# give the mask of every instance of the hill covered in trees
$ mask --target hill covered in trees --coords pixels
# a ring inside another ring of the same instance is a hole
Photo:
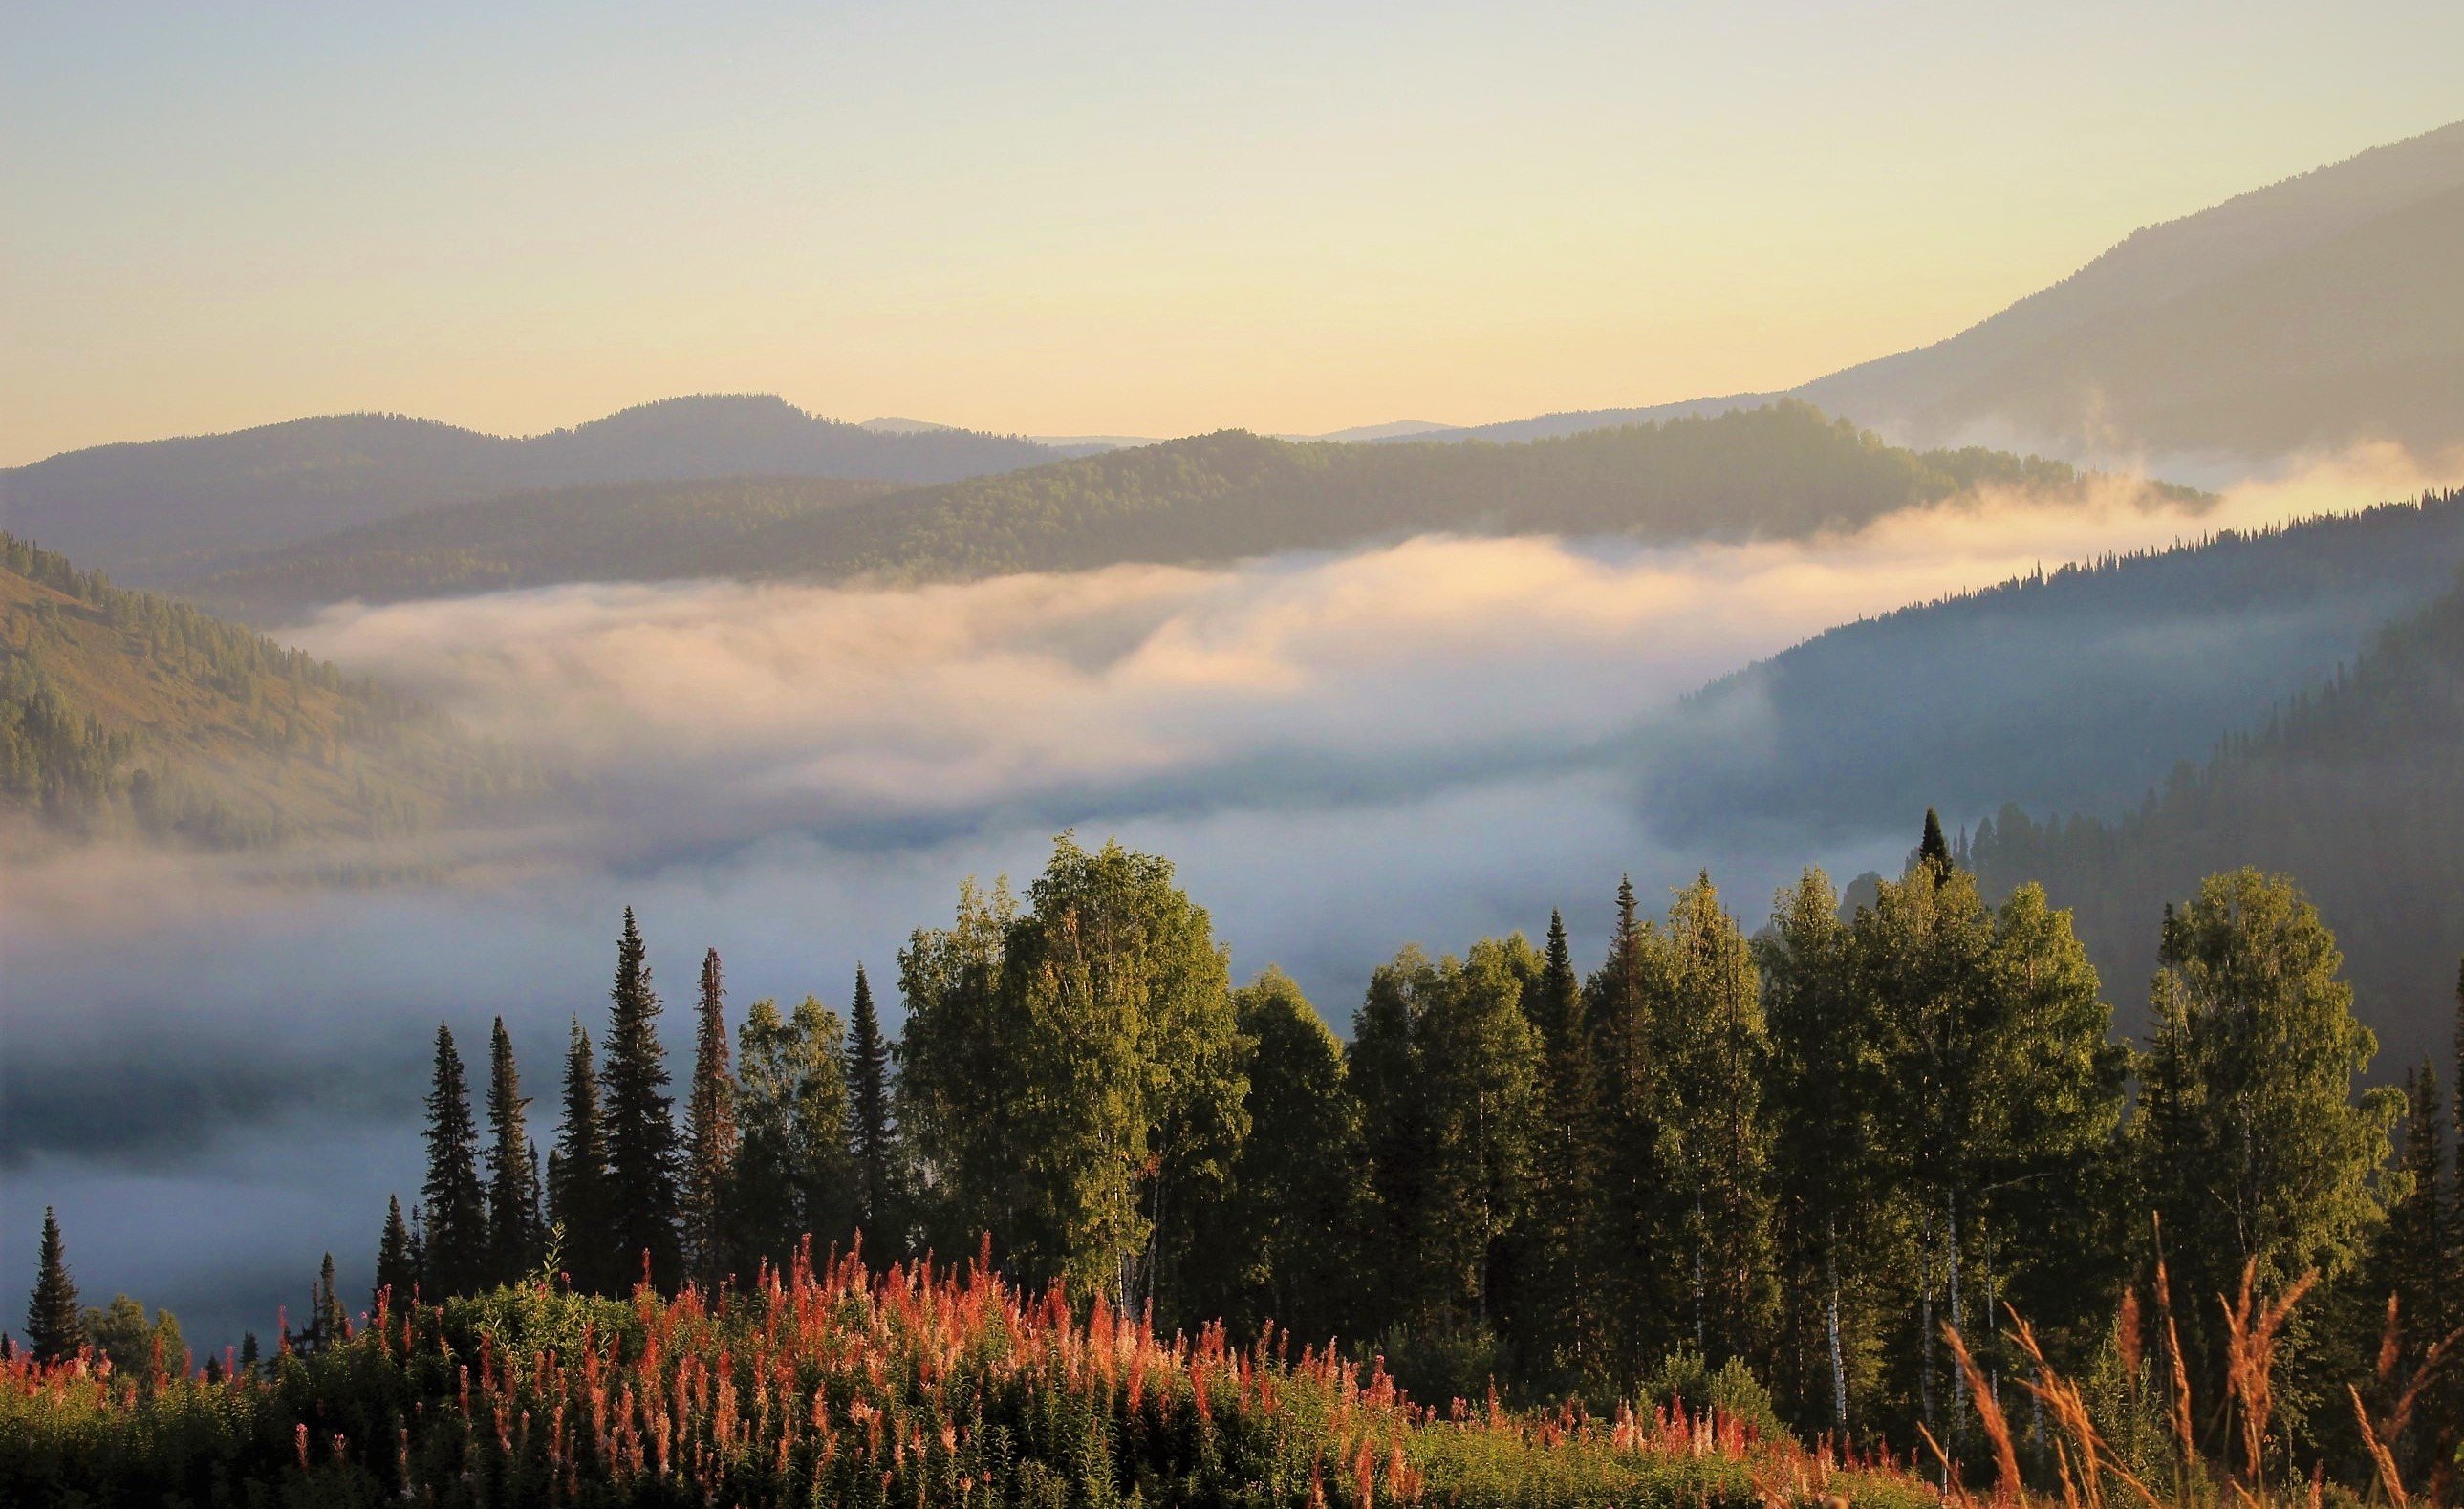
[[[526,522],[551,505],[532,498],[406,518],[389,525],[293,547],[195,585],[207,600],[258,616],[313,604],[342,585],[382,600],[439,589],[432,562],[451,559],[466,536],[530,539],[527,554],[511,549],[453,585],[474,591],[502,580],[572,580],[583,566],[632,579],[708,574],[830,580],[864,574],[907,580],[1085,569],[1124,562],[1206,563],[1289,550],[1332,549],[1425,533],[1621,535],[1654,540],[1801,537],[1990,485],[2053,495],[2084,484],[2069,467],[1985,449],[1910,452],[1794,404],[1518,445],[1287,443],[1234,430],[931,488],[793,510],[757,529],[710,487],[561,497],[552,505],[578,522],[593,508],[655,507],[682,517],[706,497],[715,512],[711,536],[681,545],[647,539],[638,551],[582,549]]]
[[[807,414],[775,397],[710,395],[646,404],[575,427],[525,438],[503,437],[400,415],[357,414],[303,419],[227,434],[97,447],[0,472],[0,527],[97,566],[157,582],[212,568],[249,553],[419,509],[527,491],[580,485],[744,475],[808,476],[930,484],[1034,465],[1068,454],[1023,439],[957,430],[885,433]]]
[[[424,510],[291,546],[258,564],[228,571],[184,590],[209,604],[263,613],[355,599],[378,601],[546,585],[560,582],[724,575],[744,568],[753,541],[771,526],[807,513],[848,508],[893,491],[891,484],[821,478],[722,478],[715,480],[583,486]]]
[[[537,785],[521,763],[469,743],[436,714],[181,601],[119,587],[52,553],[0,535],[0,808],[72,833],[130,835],[212,847],[249,846],[311,835],[374,838],[416,830],[451,811]]]
[[[1931,804],[1967,821],[2013,799],[2033,809],[2120,815],[2183,761],[2205,757],[2218,737],[2325,681],[2361,652],[2385,623],[2446,593],[2464,561],[2464,492],[2449,492],[2254,532],[2231,531],[2160,550],[2084,562],[1843,625],[1715,682],[1637,737],[1641,798],[1662,834],[1684,842],[1746,822],[1765,824],[1777,841],[1800,842],[1888,827],[1894,815]]]
[[[2414,1062],[2436,1047],[2464,944],[2464,580],[2443,598],[2389,626],[2356,663],[2221,746],[2204,765],[2180,769],[2133,812],[2101,818],[2014,803],[1979,825],[1967,851],[1991,886],[2039,879],[2058,904],[2075,908],[2081,936],[2112,976],[2134,980],[2154,967],[2142,918],[2201,872],[2245,864],[2299,872],[2345,943],[2354,978],[2391,1050],[2390,1069]]]

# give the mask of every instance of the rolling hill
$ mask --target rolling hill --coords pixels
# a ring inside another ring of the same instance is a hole
[[[2120,1002],[2136,1002],[2156,963],[2153,919],[2166,902],[2189,896],[2200,876],[2247,864],[2294,875],[2340,936],[2362,1015],[2381,1035],[2380,1077],[2390,1076],[2442,1047],[2454,1012],[2464,943],[2464,579],[2446,594],[2388,627],[2348,671],[2340,671],[2247,733],[2228,740],[2201,767],[2185,767],[2127,816],[2034,818],[2017,802],[1982,823],[1968,843],[1968,860],[1996,890],[2037,878],[2057,905],[2075,908],[2079,929]]]
[[[2030,490],[2076,489],[2083,479],[2067,467],[1979,449],[1920,453],[1887,447],[1853,427],[1793,404],[1519,445],[1287,443],[1234,430],[932,488],[841,499],[780,485],[620,491],[506,501],[412,516],[292,547],[194,585],[204,601],[262,620],[349,594],[376,600],[602,576],[639,579],[698,575],[833,580],[866,573],[901,581],[1084,569],[1121,562],[1209,563],[1285,551],[1341,548],[1429,532],[1618,535],[1663,540],[1800,537],[1989,484]],[[627,551],[579,548],[570,536],[598,509],[657,512],[676,527]],[[740,498],[758,494],[781,515],[751,528]],[[706,502],[711,526],[686,540],[683,520]],[[552,509],[574,527],[549,531],[537,521]],[[468,556],[469,570],[439,569]]]
[[[1048,462],[1067,453],[1022,439],[954,430],[889,434],[809,415],[771,396],[700,396],[645,405],[572,428],[517,440],[402,416],[363,414],[303,419],[229,434],[102,447],[0,472],[0,527],[106,569],[158,582],[201,573],[256,551],[424,508],[521,492],[576,485],[762,474],[932,484]]]
[[[307,837],[381,838],[417,831],[447,816],[537,789],[539,778],[520,762],[467,741],[439,715],[177,601],[116,587],[56,555],[0,534],[0,815],[73,835],[127,837],[216,848],[253,847]]]

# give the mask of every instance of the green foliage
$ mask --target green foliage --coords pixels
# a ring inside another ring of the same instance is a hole
[[[571,1282],[583,1293],[620,1293],[627,1280],[614,1232],[613,1191],[609,1188],[608,1156],[600,1088],[588,1036],[577,1017],[572,1024],[562,1087],[562,1114],[558,1145],[550,1160],[547,1182],[548,1218],[564,1236],[572,1258]]]
[[[524,1118],[529,1102],[520,1092],[518,1070],[501,1016],[493,1024],[491,1041],[491,1076],[488,1096],[489,1142],[485,1156],[488,1179],[487,1214],[490,1244],[490,1281],[512,1282],[536,1265],[540,1235],[542,1191],[538,1188],[538,1170]]]
[[[680,1191],[681,1242],[688,1272],[705,1288],[715,1288],[733,1270],[738,1255],[732,1186],[738,1158],[739,1125],[737,1085],[730,1068],[730,1044],[724,1017],[724,988],[721,963],[715,948],[707,950],[701,972],[696,1026],[696,1049],[687,1106]]]
[[[180,1370],[188,1367],[187,1345],[178,1322],[168,1310],[157,1309],[149,1322],[144,1306],[125,1294],[118,1294],[105,1308],[83,1310],[80,1323],[85,1342],[119,1373],[140,1379],[165,1369]]]
[[[1699,1351],[1680,1349],[1663,1358],[1643,1379],[1639,1393],[1641,1400],[1661,1408],[1698,1413],[1708,1411],[1743,1423],[1767,1439],[1785,1439],[1790,1432],[1779,1417],[1771,1393],[1742,1359],[1732,1356],[1714,1368]]]
[[[859,1181],[847,1135],[849,1114],[844,1058],[844,1031],[837,1015],[809,995],[783,1020],[768,999],[755,1002],[738,1032],[737,1101],[741,1135],[731,1196],[738,1272],[748,1278],[759,1260],[784,1267],[807,1235],[823,1249],[847,1244],[855,1227]]]
[[[473,1119],[464,1067],[448,1025],[440,1022],[437,1032],[431,1087],[427,1100],[428,1171],[422,1193],[428,1223],[423,1260],[423,1279],[440,1296],[473,1292],[489,1283],[493,1249],[486,1197],[480,1178],[478,1134]]]
[[[39,1249],[37,1280],[31,1295],[26,1322],[26,1343],[33,1358],[40,1363],[55,1361],[73,1354],[84,1341],[84,1330],[77,1301],[77,1293],[66,1263],[63,1238],[53,1209],[46,1207]]]
[[[900,1119],[935,1195],[930,1223],[962,1251],[969,1233],[999,1233],[1016,1272],[1064,1280],[1073,1295],[1175,1305],[1187,1254],[1191,1214],[1219,1192],[1246,1129],[1238,1037],[1223,956],[1207,917],[1177,886],[1169,863],[1110,843],[1091,854],[1064,834],[1022,913],[1001,889],[989,899],[964,887],[953,929],[917,931],[900,957],[909,1018],[902,1050]]]
[[[856,1166],[857,1221],[870,1236],[873,1250],[884,1257],[894,1257],[904,1250],[904,1218],[897,1208],[894,1190],[900,1173],[897,1128],[893,1120],[891,1047],[882,1029],[866,971],[859,963],[850,1002],[850,1018],[844,1078],[849,1099],[848,1151]]]
[[[663,1007],[652,987],[646,945],[630,909],[627,908],[619,942],[604,1067],[605,1145],[607,1149],[607,1236],[626,1268],[637,1279],[644,1264],[653,1282],[672,1285],[680,1275],[678,1163],[681,1149],[667,1086],[671,1083],[656,1024]]]
[[[1343,1047],[1290,977],[1272,967],[1232,995],[1243,1045],[1248,1127],[1221,1196],[1199,1213],[1192,1258],[1191,1304],[1197,1314],[1219,1317],[1239,1336],[1255,1336],[1270,1322],[1302,1339],[1327,1345],[1349,1326],[1364,1296],[1358,1259],[1365,1214],[1360,1108],[1348,1082]]]

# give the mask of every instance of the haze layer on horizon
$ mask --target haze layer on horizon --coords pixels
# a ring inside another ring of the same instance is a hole
[[[504,433],[532,433],[680,391],[766,391],[848,420],[890,412],[1008,432],[1181,434],[1229,426],[1306,433],[1403,417],[1462,423],[1788,386],[1858,361],[1942,338],[2075,269],[2132,230],[2445,122],[2464,12],[2435,2],[2042,7],[1792,2],[1771,7],[1250,6],[584,6],[11,8],[0,39],[0,466],[77,448],[357,409],[410,412]]]

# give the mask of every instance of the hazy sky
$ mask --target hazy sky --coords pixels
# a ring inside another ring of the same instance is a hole
[[[839,418],[896,413],[1038,433],[1314,430],[1403,417],[1467,422],[1792,384],[1850,361],[1941,337],[2069,271],[2132,229],[2450,120],[2464,11],[2450,0],[2372,3],[1564,5],[784,4],[755,6],[52,5],[17,0],[0,11],[0,465],[99,442],[208,430],[350,408],[403,410],[503,431],[533,432],[674,392],[766,390]]]

